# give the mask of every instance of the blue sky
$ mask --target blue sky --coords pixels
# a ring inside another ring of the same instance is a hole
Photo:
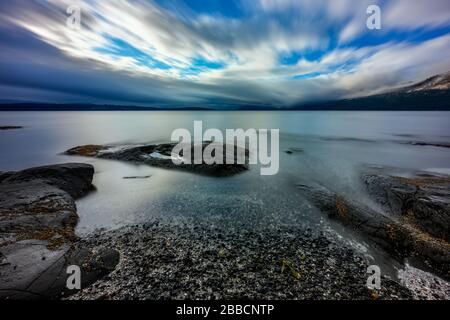
[[[101,103],[155,106],[201,106],[231,108],[241,105],[254,105],[286,107],[312,101],[353,97],[379,93],[450,70],[450,2],[446,0],[238,0],[135,0],[131,1],[87,0],[19,0],[0,2],[0,101],[31,101],[65,103]],[[366,27],[367,7],[375,3],[381,7],[382,30],[370,30]],[[67,7],[77,4],[81,9],[81,30],[67,28]]]

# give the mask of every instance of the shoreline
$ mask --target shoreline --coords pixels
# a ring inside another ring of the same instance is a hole
[[[11,242],[0,245],[0,273],[14,284],[18,266],[22,263],[25,269],[18,269],[30,281],[21,294],[12,284],[2,289],[3,295],[10,293],[14,299],[59,298],[88,300],[95,299],[215,299],[368,300],[450,299],[450,284],[436,275],[410,266],[405,259],[418,257],[425,252],[427,259],[436,259],[436,247],[416,246],[415,238],[416,230],[407,229],[407,240],[384,235],[384,226],[391,226],[403,213],[398,211],[402,201],[417,203],[412,207],[438,214],[435,207],[423,207],[429,197],[446,190],[441,188],[449,183],[448,178],[421,174],[417,179],[393,177],[376,169],[366,180],[372,196],[390,210],[391,217],[382,216],[350,198],[346,199],[319,186],[296,185],[300,193],[308,190],[312,203],[333,220],[343,223],[345,227],[355,227],[355,222],[366,221],[359,232],[374,246],[378,248],[377,239],[383,240],[379,248],[384,248],[405,267],[397,280],[383,274],[381,290],[368,290],[366,283],[368,277],[367,269],[373,262],[371,258],[331,231],[320,231],[299,225],[243,225],[232,219],[229,224],[219,225],[207,221],[191,223],[157,219],[138,225],[126,226],[116,230],[100,231],[76,238],[71,235],[77,223],[73,218],[77,214],[74,200],[92,190],[93,167],[85,164],[66,164],[27,169],[19,172],[0,172],[0,187],[7,191],[0,202],[4,229],[8,235],[17,226],[18,236]],[[87,266],[82,290],[77,293],[65,290],[64,266],[72,264]],[[419,216],[411,215],[406,223],[413,222],[419,230],[446,235],[445,223],[435,217],[431,226]],[[63,232],[47,232],[47,227],[64,220],[64,210],[68,205],[71,216],[69,229],[63,222]],[[36,232],[20,236],[26,221],[38,217],[43,224],[36,226]],[[27,215],[12,216],[4,213],[17,208],[17,201],[24,201]],[[47,195],[40,199],[38,190],[48,191],[53,199],[48,207]],[[98,147],[83,149],[86,156],[97,155]],[[30,291],[36,282],[41,285]],[[27,270],[30,263],[37,265]],[[375,232],[366,232],[375,226]],[[395,193],[386,198],[385,193]],[[426,247],[426,252],[417,251]]]
[[[55,299],[72,294],[67,285],[67,269],[75,264],[83,275],[79,283],[83,286],[88,286],[114,269],[120,259],[119,253],[111,248],[100,249],[87,246],[79,246],[79,239],[75,234],[75,229],[79,219],[75,200],[89,193],[93,188],[92,181],[95,167],[87,164],[67,163],[65,164],[37,167],[15,172],[0,172],[0,299],[26,300],[41,299]]]
[[[116,230],[96,233],[82,240],[86,245],[117,248],[121,255],[121,262],[112,273],[91,286],[68,298],[72,300],[123,299],[152,299],[161,300],[172,299],[176,300],[193,299],[271,299],[278,300],[282,299],[297,300],[310,299],[327,300],[331,299],[342,300],[413,299],[412,293],[396,281],[383,275],[381,290],[370,290],[366,288],[368,258],[328,234],[315,232],[297,227],[268,228],[256,230],[240,230],[229,228],[213,228],[209,225],[169,224],[156,220],[145,224],[126,227]]]

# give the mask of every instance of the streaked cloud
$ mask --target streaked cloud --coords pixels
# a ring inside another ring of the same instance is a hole
[[[398,0],[361,1],[345,0],[242,0],[226,1],[212,0],[203,6],[201,1],[151,0],[118,1],[18,0],[0,3],[0,63],[2,70],[0,77],[0,92],[5,100],[45,100],[46,92],[50,102],[83,102],[156,105],[190,105],[229,106],[248,104],[287,106],[311,100],[336,98],[375,93],[441,72],[450,70],[450,6],[447,0],[416,1]],[[367,5],[377,3],[382,7],[383,30],[370,30],[366,29]],[[82,30],[71,29],[66,26],[67,6],[79,4],[82,10]]]

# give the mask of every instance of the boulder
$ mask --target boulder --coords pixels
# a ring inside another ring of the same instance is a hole
[[[204,175],[220,177],[226,176],[230,176],[238,174],[248,170],[249,150],[241,150],[245,156],[245,163],[241,164],[237,163],[237,151],[240,149],[235,145],[233,155],[227,153],[227,145],[222,145],[223,149],[223,164],[209,164],[205,163],[205,159],[202,159],[202,163],[198,164],[185,164],[176,165],[173,161],[172,149],[177,145],[174,143],[165,143],[167,144],[130,146],[105,146],[93,145],[79,146],[66,151],[66,155],[73,155],[102,158],[103,159],[117,160],[142,164],[168,169],[181,170]],[[202,143],[202,150],[214,143],[218,145],[218,142],[211,142],[207,141]],[[190,145],[192,158],[194,154],[194,145]],[[227,160],[232,156],[233,164],[227,164]]]
[[[94,167],[88,164],[70,163],[65,164],[46,166],[33,168],[14,173],[8,173],[9,176],[4,179],[3,182],[8,183],[19,183],[17,182],[26,183],[32,181],[39,180],[43,181],[49,185],[54,186],[66,192],[72,197],[77,198],[89,192],[92,188],[92,180],[94,172]]]
[[[80,266],[82,289],[114,269],[119,260],[119,253],[112,249],[97,249],[79,244],[75,232],[78,216],[76,210],[75,198],[83,196],[93,188],[92,183],[94,168],[86,164],[63,164],[29,169],[17,172],[0,173],[0,273],[2,280],[0,284],[0,298],[19,299],[54,298],[73,293],[66,287],[67,267],[71,265]]]

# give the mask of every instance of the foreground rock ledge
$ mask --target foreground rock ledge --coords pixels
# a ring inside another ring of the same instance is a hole
[[[33,168],[18,172],[0,173],[0,299],[19,299],[52,298],[71,293],[66,289],[67,265],[77,265],[81,267],[82,277],[82,287],[89,285],[102,276],[110,272],[118,262],[119,258],[117,251],[78,245],[74,230],[78,220],[74,199],[83,196],[93,188],[92,183],[94,169],[91,165],[74,163]]]
[[[379,245],[399,258],[416,258],[425,263],[447,279],[450,277],[450,258],[449,229],[450,178],[446,177],[420,174],[412,178],[397,177],[373,172],[363,174],[362,179],[366,185],[368,192],[381,206],[381,210],[374,209],[363,203],[336,193],[319,184],[297,184],[298,189],[318,208],[332,217],[368,236]]]
[[[86,145],[73,148],[65,152],[68,155],[72,155],[124,161],[138,163],[168,169],[176,169],[204,175],[220,177],[230,176],[238,174],[248,170],[248,163],[249,151],[246,149],[243,150],[234,145],[234,154],[227,153],[227,145],[221,145],[223,148],[223,164],[216,164],[210,165],[206,163],[204,158],[202,164],[185,164],[177,165],[172,162],[172,150],[177,144],[169,143],[167,144],[148,145],[118,146]],[[219,144],[218,142],[202,142],[202,148],[203,152],[208,146],[212,147]],[[238,151],[245,155],[245,164],[238,164],[237,157]],[[192,157],[194,154],[194,145],[190,145]],[[227,164],[227,159],[231,159],[234,164]]]

